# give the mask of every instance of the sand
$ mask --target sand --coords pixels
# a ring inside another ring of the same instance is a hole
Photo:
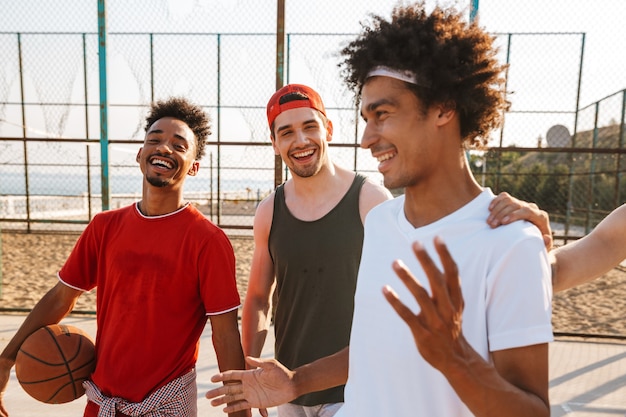
[[[33,233],[29,234],[2,230],[2,275],[0,301],[0,309],[30,309],[57,281],[56,274],[70,252],[79,235],[75,234],[53,234]],[[573,333],[587,335],[605,335],[626,337],[626,269],[615,269],[604,276],[590,283],[556,294],[553,301],[553,325],[555,333]],[[242,301],[245,296],[248,275],[254,246],[252,238],[248,236],[230,236],[237,259],[237,281]],[[94,312],[95,308],[95,291],[81,295],[74,310]]]

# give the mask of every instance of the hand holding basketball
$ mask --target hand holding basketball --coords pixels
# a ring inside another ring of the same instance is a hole
[[[95,367],[95,347],[90,337],[81,329],[68,325],[48,325],[36,331],[27,338],[21,346],[16,358],[15,367],[17,379],[24,390],[34,398],[45,403],[56,404],[70,402],[82,396],[85,391],[81,383],[89,378]]]

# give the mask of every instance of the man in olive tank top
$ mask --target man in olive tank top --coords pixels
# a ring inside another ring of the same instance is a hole
[[[254,237],[255,247],[242,319],[242,338],[245,355],[260,357],[271,321],[272,299],[276,300],[274,320],[276,358],[291,369],[323,357],[337,353],[343,371],[329,389],[304,395],[287,404],[278,407],[279,416],[332,416],[343,403],[343,386],[347,378],[347,353],[354,304],[353,300],[362,247],[364,218],[371,208],[391,197],[388,190],[359,175],[332,162],[329,153],[329,143],[332,139],[333,127],[320,96],[308,86],[292,84],[279,89],[268,102],[267,114],[273,148],[289,168],[292,177],[259,204],[254,218]]]

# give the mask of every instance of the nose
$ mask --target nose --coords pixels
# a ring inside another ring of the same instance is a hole
[[[295,134],[295,141],[293,141],[297,144],[304,144],[308,143],[308,139],[303,129],[296,129]]]
[[[172,152],[172,147],[168,142],[162,141],[164,142],[160,142],[156,148],[157,152],[165,154],[171,154]]]
[[[365,129],[364,129],[360,145],[360,147],[364,149],[368,149],[377,141],[378,135],[376,131],[374,123],[366,122]]]

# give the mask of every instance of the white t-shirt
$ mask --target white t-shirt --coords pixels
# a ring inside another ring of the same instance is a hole
[[[552,291],[548,258],[540,232],[528,222],[518,222],[492,229],[487,225],[488,205],[495,195],[487,188],[479,196],[457,211],[427,226],[415,228],[407,221],[403,211],[404,196],[386,202],[371,210],[366,219],[364,243],[355,296],[355,310],[350,342],[349,376],[345,392],[345,402],[337,417],[419,416],[440,417],[456,417],[472,415],[440,372],[428,364],[419,354],[409,328],[388,303],[382,293],[382,287],[387,283],[396,291],[403,302],[417,312],[418,306],[414,298],[390,267],[395,259],[401,259],[429,292],[428,280],[411,249],[412,242],[420,241],[441,270],[439,258],[433,246],[433,238],[438,235],[444,240],[459,269],[465,306],[463,317],[463,332],[468,342],[487,361],[492,351],[552,342],[551,313]]]

